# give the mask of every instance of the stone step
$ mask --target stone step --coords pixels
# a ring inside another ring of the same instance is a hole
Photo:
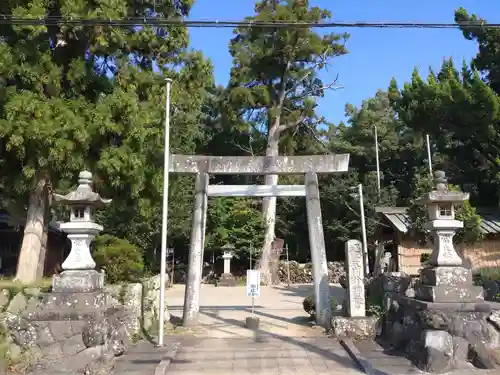
[[[422,372],[407,358],[401,353],[396,352],[386,347],[384,347],[378,342],[374,340],[362,340],[358,341],[348,341],[347,344],[352,354],[361,365],[364,365],[366,373],[370,372],[372,374],[395,374],[399,375],[422,374]]]

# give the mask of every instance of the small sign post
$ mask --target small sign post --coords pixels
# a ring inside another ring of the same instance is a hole
[[[247,270],[246,288],[246,292],[247,296],[252,298],[252,316],[254,316],[254,312],[255,298],[258,298],[260,295],[260,271],[256,270]]]

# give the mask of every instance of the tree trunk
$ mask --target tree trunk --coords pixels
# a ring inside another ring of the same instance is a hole
[[[37,279],[44,277],[47,259],[48,241],[49,226],[50,218],[50,210],[52,203],[52,196],[48,188],[44,190],[47,190],[47,194],[44,194],[46,200],[45,204],[44,215],[44,223],[42,240],[41,251],[38,263],[37,272]]]
[[[272,256],[272,243],[275,237],[276,209],[277,197],[267,197],[263,199],[262,212],[263,218],[265,222],[265,228],[264,243],[262,249],[261,257],[259,261],[259,269],[261,273],[262,280],[265,285],[270,284],[272,279],[270,272],[270,264]],[[278,116],[269,130],[265,156],[274,157],[279,155],[279,134],[278,129],[280,120]],[[278,185],[278,175],[265,175],[265,185]]]
[[[40,264],[44,265],[45,261],[43,247],[46,247],[47,236],[44,233],[46,225],[46,211],[48,208],[48,194],[49,192],[46,179],[40,179],[37,183],[34,189],[30,194],[28,209],[21,248],[18,261],[18,265],[16,275],[16,280],[26,283],[30,283],[35,282],[39,273],[39,269],[44,269],[38,265]]]

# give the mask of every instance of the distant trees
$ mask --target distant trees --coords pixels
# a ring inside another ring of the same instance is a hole
[[[414,72],[408,83],[393,81],[358,106],[346,105],[347,123],[331,124],[317,114],[318,99],[329,89],[337,89],[337,77],[322,82],[320,74],[334,58],[346,54],[347,35],[314,33],[310,28],[237,28],[229,46],[233,61],[228,87],[215,87],[211,64],[200,52],[188,50],[188,30],[178,27],[141,27],[0,25],[0,206],[27,218],[17,274],[19,281],[30,282],[42,274],[53,190],[67,192],[75,183],[75,177],[82,168],[89,168],[96,176],[96,187],[103,196],[114,198],[112,206],[98,214],[107,234],[125,240],[128,248],[139,249],[146,268],[154,267],[154,250],[159,248],[163,162],[164,77],[173,78],[171,147],[173,153],[225,155],[290,155],[350,152],[350,172],[340,176],[321,176],[320,181],[325,237],[330,260],[343,257],[343,242],[360,232],[358,202],[351,194],[358,183],[364,184],[368,235],[372,236],[377,220],[375,205],[408,205],[413,213],[415,195],[427,189],[425,134],[431,135],[434,168],[445,169],[452,185],[471,192],[471,206],[497,206],[500,198],[500,30],[470,27],[470,21],[478,18],[459,8],[454,15],[466,38],[477,42],[479,51],[473,62],[458,65],[447,59],[438,71]],[[275,236],[284,237],[296,259],[306,260],[309,252],[304,201],[298,198],[283,198],[277,207],[275,198],[266,198],[260,210],[252,199],[223,198],[210,200],[206,247],[230,243],[238,248],[262,247],[261,270],[266,271],[271,243]],[[75,17],[115,18],[151,15],[152,1],[115,0],[111,9],[105,2],[93,3],[83,0],[52,2],[20,0],[0,3],[0,14],[36,17],[52,14]],[[191,221],[193,182],[191,177],[171,175],[168,245],[187,250]],[[306,0],[258,1],[251,21],[319,22],[331,18],[330,11],[310,6]],[[185,17],[194,1],[155,0],[155,11],[161,17]],[[278,184],[277,177],[216,176],[212,182]],[[461,211],[468,231],[462,238],[476,234],[478,216],[469,205]],[[382,191],[377,191],[374,126],[378,132]],[[300,177],[286,176],[283,183],[300,183]],[[113,250],[125,242],[113,241]]]

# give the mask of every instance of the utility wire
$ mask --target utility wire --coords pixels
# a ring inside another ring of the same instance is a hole
[[[273,20],[275,21],[242,21],[220,20],[197,20],[175,19],[144,17],[137,17],[117,19],[89,18],[70,18],[50,16],[39,18],[33,18],[15,17],[10,15],[0,14],[0,25],[31,26],[41,25],[78,26],[114,26],[119,27],[150,26],[163,27],[172,26],[198,28],[295,28],[396,28],[423,29],[457,29],[464,26],[469,28],[492,29],[496,29],[500,28],[500,23],[486,23],[482,21],[467,21],[458,23],[436,23],[414,22],[307,22],[298,21],[296,22]]]

